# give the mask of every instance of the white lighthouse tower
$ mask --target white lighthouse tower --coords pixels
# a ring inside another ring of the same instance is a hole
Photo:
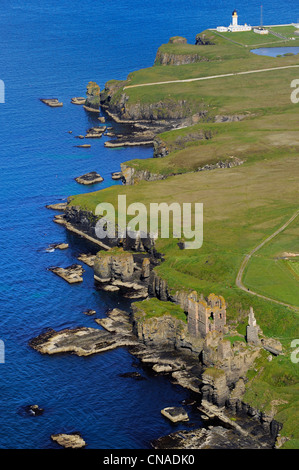
[[[236,10],[237,9],[235,9],[232,14],[232,20],[231,24],[227,27],[222,26],[218,27],[217,26],[217,31],[220,32],[237,32],[250,31],[252,30],[251,26],[250,26],[245,23],[245,25],[239,25],[238,22],[238,14]]]
[[[232,14],[232,25],[233,27],[237,27],[238,25],[238,15],[236,10],[234,10]]]

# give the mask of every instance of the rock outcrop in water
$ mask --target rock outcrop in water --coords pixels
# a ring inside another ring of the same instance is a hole
[[[51,439],[55,442],[56,442],[60,445],[65,448],[74,448],[72,449],[82,448],[86,446],[86,443],[79,433],[73,433],[69,434],[63,433],[59,433],[61,434],[55,434],[51,435]]]
[[[97,284],[101,289],[111,291],[118,291],[128,298],[141,299],[148,297],[148,281],[150,273],[150,260],[144,254],[133,255],[132,253],[118,249],[113,249],[115,250],[106,252],[102,251],[98,252],[94,262],[94,278]]]
[[[81,265],[75,264],[65,268],[59,267],[52,267],[48,269],[66,281],[70,284],[82,282],[83,280],[82,274],[83,274],[85,270],[83,269]]]
[[[168,407],[161,410],[161,414],[174,423],[181,422],[189,421],[189,417],[186,411],[181,407]]]
[[[87,86],[86,95],[86,100],[84,105],[83,105],[86,110],[94,112],[99,112],[100,100],[100,87],[94,81],[90,81]]]
[[[50,330],[31,340],[29,344],[32,348],[41,353],[50,355],[64,353],[73,353],[79,356],[88,356],[126,346],[134,346],[139,343],[133,335],[129,317],[127,313],[116,309],[110,312],[111,317],[102,320],[98,319],[97,323],[104,327],[105,330],[93,328],[82,327],[71,329],[65,329],[60,331]]]
[[[101,182],[105,179],[101,176],[101,175],[94,171],[93,171],[91,172],[90,172],[75,178],[76,182],[77,182],[80,184],[86,185],[90,185]]]

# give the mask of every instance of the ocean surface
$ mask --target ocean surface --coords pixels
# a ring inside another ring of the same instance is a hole
[[[84,96],[87,83],[94,79],[102,88],[108,79],[125,79],[129,72],[152,65],[158,47],[173,35],[184,35],[192,44],[197,33],[207,28],[229,23],[232,10],[238,8],[241,23],[259,24],[260,1],[211,1],[207,2],[170,0],[133,1],[49,0],[2,0],[0,20],[0,78],[5,84],[5,104],[0,104],[1,170],[0,212],[1,216],[0,323],[0,338],[5,344],[5,363],[0,365],[0,449],[42,449],[59,447],[49,439],[52,433],[80,431],[90,448],[107,449],[126,449],[149,448],[151,440],[186,426],[172,426],[159,412],[165,406],[179,405],[189,394],[163,377],[158,377],[143,369],[138,361],[124,348],[86,358],[73,355],[44,356],[28,347],[28,341],[48,328],[60,329],[78,326],[97,327],[93,318],[82,314],[85,309],[95,309],[98,317],[103,317],[109,307],[128,307],[128,303],[117,295],[95,291],[92,270],[85,265],[84,282],[79,285],[70,285],[46,269],[52,265],[67,266],[77,261],[76,255],[89,249],[88,245],[53,222],[54,212],[45,208],[46,204],[63,201],[70,195],[95,190],[119,183],[111,180],[111,172],[120,170],[120,163],[133,158],[148,158],[153,155],[150,147],[113,150],[104,148],[105,137],[91,142],[91,149],[74,148],[78,141],[73,137],[99,122],[81,107],[70,104],[71,96]],[[264,23],[288,23],[299,19],[298,1],[264,0]],[[73,178],[89,171],[97,171],[105,178],[103,183],[88,188],[77,184]],[[39,98],[56,97],[65,104],[62,108],[52,109],[41,103]],[[46,410],[42,416],[29,416],[23,409],[29,404],[37,404]],[[67,251],[46,252],[48,244],[67,241],[71,246]],[[146,379],[142,381],[119,377],[120,373],[138,370]],[[194,415],[191,420],[199,427],[198,418]]]

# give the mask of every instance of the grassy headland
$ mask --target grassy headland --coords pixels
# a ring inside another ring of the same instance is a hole
[[[193,82],[149,86],[125,89],[124,86],[180,79],[185,79],[299,64],[299,55],[276,58],[258,56],[250,53],[250,48],[273,40],[276,46],[294,46],[299,44],[299,39],[281,42],[274,35],[264,38],[252,33],[230,34],[229,38],[243,44],[235,44],[212,31],[204,31],[214,45],[198,46],[179,44],[164,44],[159,52],[170,54],[198,54],[206,60],[187,65],[165,66],[158,65],[132,73],[111,99],[117,102],[124,93],[128,98],[126,106],[160,103],[162,111],[165,103],[183,101],[188,103],[190,116],[201,108],[206,111],[203,120],[192,126],[167,132],[159,136],[169,150],[169,154],[163,158],[126,162],[130,167],[168,176],[165,180],[147,182],[143,181],[134,186],[115,186],[96,192],[74,196],[69,203],[93,211],[99,202],[111,202],[117,210],[117,195],[126,194],[128,203],[141,202],[148,207],[152,202],[204,203],[204,243],[200,250],[180,250],[177,239],[158,239],[156,245],[165,260],[156,270],[172,290],[194,290],[205,295],[213,292],[226,298],[228,323],[244,336],[249,307],[253,306],[257,320],[265,335],[278,338],[284,346],[284,356],[276,357],[269,363],[264,355],[248,374],[249,381],[245,397],[247,402],[262,410],[276,410],[276,420],[285,423],[281,433],[291,438],[284,446],[295,447],[299,445],[299,433],[294,424],[294,413],[298,413],[298,366],[290,361],[290,342],[299,336],[298,311],[254,296],[237,288],[235,283],[238,270],[244,256],[286,222],[298,208],[299,192],[298,178],[299,170],[299,156],[298,105],[291,104],[291,80],[299,78],[299,68],[295,68]],[[265,246],[251,259],[244,276],[244,285],[271,298],[299,307],[297,266],[289,266],[290,262],[278,258],[282,252],[298,252],[298,221],[294,221],[287,229]],[[197,172],[199,167],[232,157],[240,158],[244,163],[237,167]],[[148,316],[163,313],[163,304],[152,298],[145,303]],[[243,116],[240,122],[215,123],[215,116]],[[292,36],[293,30],[284,28],[280,34]],[[173,307],[166,306],[165,313],[170,312]]]

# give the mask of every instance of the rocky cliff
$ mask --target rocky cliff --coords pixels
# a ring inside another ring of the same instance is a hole
[[[155,60],[155,64],[164,66],[173,65],[177,65],[175,66],[190,64],[200,62],[207,62],[208,58],[197,53],[187,54],[180,54],[165,52],[159,49],[157,52]]]
[[[90,81],[87,86],[86,93],[86,98],[85,105],[84,107],[91,110],[99,110],[100,102],[100,87],[94,81]]]
[[[164,315],[160,317],[155,317],[147,318],[145,313],[140,307],[133,304],[132,309],[133,331],[136,336],[147,345],[156,345],[161,346],[161,343],[170,345],[175,349],[179,348],[184,340],[187,333],[187,327],[186,323],[174,318],[170,315]]]
[[[194,46],[188,45],[186,38],[177,36],[170,38],[168,45],[163,45],[158,49],[155,60],[155,65],[183,65],[190,64],[198,62],[205,62],[210,60],[202,54],[200,50],[195,50]],[[196,44],[204,45],[204,43],[197,42],[197,38],[200,40],[199,34],[196,38]],[[206,42],[210,44],[212,43]],[[171,45],[169,48],[169,44]]]
[[[259,349],[250,347],[244,343],[237,342],[233,345],[221,335],[217,333],[209,333],[205,339],[191,337],[188,333],[187,326],[185,322],[167,313],[161,316],[152,316],[142,307],[143,302],[132,305],[132,320],[134,333],[146,346],[151,348],[151,353],[145,356],[145,362],[155,362],[154,371],[169,372],[183,386],[193,389],[192,385],[200,376],[200,382],[196,386],[202,397],[202,404],[206,412],[212,411],[213,417],[222,415],[222,419],[228,423],[234,423],[223,412],[224,407],[228,412],[241,418],[249,417],[253,419],[261,431],[266,433],[264,437],[260,435],[259,439],[269,439],[273,446],[282,426],[274,418],[274,413],[267,413],[261,412],[243,401],[247,379],[246,374],[259,354]],[[194,360],[203,366],[201,372],[194,366]],[[169,347],[176,351],[175,361],[171,356]],[[237,428],[245,435],[246,431],[236,423]],[[184,366],[179,361],[185,362],[186,373],[183,372]],[[186,357],[186,350],[192,355]],[[163,351],[167,351],[164,356]]]
[[[59,223],[67,224],[72,227],[85,234],[91,238],[97,241],[99,240],[96,234],[95,228],[99,218],[93,212],[71,204],[71,199],[70,197],[68,206],[64,210],[64,215],[60,216],[63,220]],[[147,252],[155,258],[159,259],[160,255],[156,252],[155,247],[154,239],[149,236],[145,237],[136,236],[136,238],[115,236],[110,238],[101,239],[101,241],[111,248],[120,246],[127,250],[135,252]]]
[[[161,127],[161,129],[166,130],[182,125],[192,125],[192,115],[198,116],[203,119],[207,113],[203,105],[197,108],[187,100],[177,100],[170,98],[160,101],[150,103],[134,102],[130,102],[130,90],[125,90],[112,95],[110,90],[106,89],[105,94],[101,96],[101,101],[102,105],[111,116],[117,121],[127,123],[134,123],[138,122],[147,123],[149,126],[154,124]]]
[[[138,170],[125,164],[121,164],[122,177],[123,181],[126,185],[133,185],[141,181],[153,181],[165,179],[165,175],[154,174],[147,170]]]

